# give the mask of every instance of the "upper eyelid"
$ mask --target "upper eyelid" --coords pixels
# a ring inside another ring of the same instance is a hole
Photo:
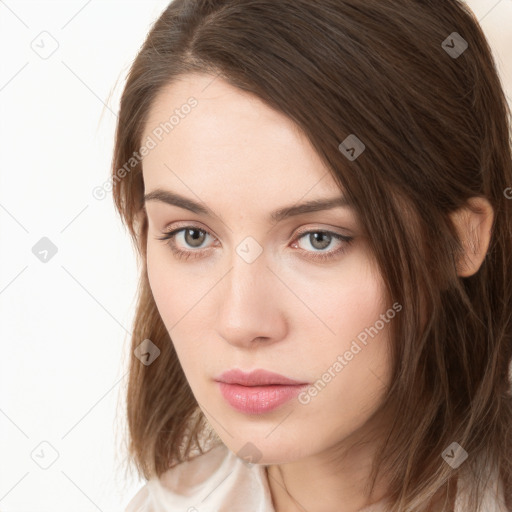
[[[163,230],[164,233],[170,233],[170,232],[189,227],[195,228],[206,232],[212,235],[212,230],[205,227],[202,227],[194,221],[176,221],[178,222],[169,223]],[[338,229],[345,229],[351,232],[348,228],[314,227],[307,227],[298,229],[302,232],[311,230],[326,231],[332,231]]]

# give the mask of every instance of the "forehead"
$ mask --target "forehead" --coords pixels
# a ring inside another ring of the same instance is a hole
[[[291,119],[271,108],[255,96],[232,86],[222,78],[204,74],[184,75],[160,91],[149,112],[141,141],[151,138],[156,144],[143,159],[143,174],[146,191],[158,188],[170,189],[204,198],[228,200],[245,207],[259,201],[274,205],[335,195],[340,195],[340,190],[308,139]]]

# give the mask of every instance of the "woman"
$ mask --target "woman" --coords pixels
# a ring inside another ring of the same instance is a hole
[[[132,500],[126,511],[369,511],[503,512],[512,509],[512,402],[511,376],[512,232],[510,114],[490,48],[472,12],[461,1],[358,0],[174,0],[155,23],[130,70],[121,101],[113,164],[114,202],[132,236],[141,263],[140,290],[134,323],[127,403],[131,459],[148,483]]]

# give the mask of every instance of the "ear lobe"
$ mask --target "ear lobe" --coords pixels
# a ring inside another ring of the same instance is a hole
[[[490,243],[492,226],[494,219],[494,211],[488,200],[482,197],[473,197],[468,200],[468,205],[450,214],[453,223],[456,228],[464,250],[462,254],[459,254],[459,259],[455,262],[458,276],[467,277],[475,274],[481,266],[487,253]]]

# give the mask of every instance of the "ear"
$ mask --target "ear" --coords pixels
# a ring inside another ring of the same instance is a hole
[[[482,197],[473,197],[468,200],[468,204],[460,209],[450,214],[452,220],[457,230],[464,249],[463,254],[459,255],[459,259],[456,263],[457,272],[460,277],[467,277],[473,275],[478,271],[484,260],[490,243],[491,233],[494,217],[494,211],[488,200]]]

